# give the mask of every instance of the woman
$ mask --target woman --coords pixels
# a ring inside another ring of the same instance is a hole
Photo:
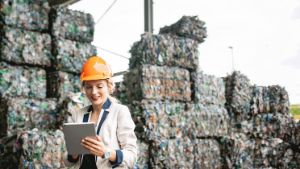
[[[89,150],[91,154],[85,155],[68,155],[66,162],[67,164],[73,164],[77,166],[77,168],[83,169],[128,168],[133,168],[135,162],[137,158],[137,147],[136,143],[137,139],[134,131],[135,125],[131,117],[129,110],[126,106],[116,103],[110,95],[113,91],[114,85],[112,79],[112,73],[110,68],[104,60],[96,55],[87,60],[83,66],[80,78],[82,82],[83,90],[91,103],[91,105],[84,108],[72,115],[72,122],[94,122],[97,135],[96,137],[87,137],[83,139],[81,143],[85,148]]]

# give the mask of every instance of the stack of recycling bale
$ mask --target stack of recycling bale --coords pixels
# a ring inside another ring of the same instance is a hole
[[[191,104],[192,110],[187,112],[187,116],[189,116],[189,122],[187,126],[191,129],[191,134],[197,138],[202,138],[197,140],[198,144],[203,145],[199,147],[200,146],[195,145],[196,149],[195,152],[195,164],[194,168],[222,168],[222,162],[220,146],[218,141],[220,137],[228,136],[229,120],[228,112],[225,107],[225,86],[222,78],[220,78],[210,75],[204,74],[202,71],[192,72],[193,86],[192,85],[193,93],[194,104]],[[197,164],[196,161],[200,161]]]
[[[80,65],[88,56],[96,54],[96,49],[90,43],[93,39],[93,19],[91,15],[76,11],[71,11],[67,9],[50,9],[47,0],[29,0],[25,1],[11,0],[0,0],[0,85],[0,166],[8,168],[19,168],[20,163],[26,166],[30,165],[36,168],[46,167],[53,168],[64,167],[63,161],[53,159],[60,159],[65,152],[63,136],[61,131],[57,130],[64,119],[59,116],[59,110],[63,106],[58,104],[69,97],[67,92],[76,92],[80,91],[79,75],[81,69]]]
[[[61,168],[65,167],[62,160],[64,155],[66,155],[66,149],[63,132],[60,130],[54,130],[48,131],[38,130],[36,127],[35,129],[21,132],[19,135],[19,140],[22,141],[22,155],[20,160],[20,164],[19,168]]]
[[[50,25],[49,29],[52,39],[52,53],[53,57],[52,64],[52,68],[47,70],[47,96],[50,97],[57,98],[59,103],[59,114],[57,120],[57,128],[60,128],[62,123],[65,122],[70,115],[74,110],[82,107],[88,104],[87,101],[81,93],[80,95],[81,85],[79,76],[82,68],[82,65],[89,57],[97,54],[96,47],[91,44],[93,40],[94,30],[94,22],[93,18],[90,14],[72,10],[65,8],[51,8],[49,15]]]
[[[158,35],[144,34],[140,41],[136,42],[131,49],[130,72],[124,76],[124,83],[119,85],[116,95],[120,96],[121,101],[128,104],[137,127],[139,153],[136,167],[141,168],[299,168],[300,161],[299,146],[299,134],[300,124],[295,124],[289,114],[289,104],[287,92],[281,86],[273,86],[263,87],[250,85],[248,78],[237,71],[223,79],[205,74],[198,69],[198,45],[203,42],[206,35],[206,29],[203,22],[196,17],[183,16],[176,24],[162,28]],[[71,113],[88,104],[86,99],[81,93],[73,94],[80,91],[79,75],[82,63],[90,56],[96,54],[96,48],[89,43],[93,40],[94,22],[91,15],[62,8],[50,9],[47,0],[0,0],[0,146],[0,166],[8,168],[64,168],[62,157],[66,152],[62,131],[58,130]]]
[[[5,0],[0,0],[0,28],[1,32],[0,41],[0,101],[0,116],[1,124],[0,135],[3,145],[3,151],[0,158],[0,166],[11,168],[17,168],[18,162],[18,157],[14,156],[13,147],[10,143],[16,141],[17,134],[21,131],[33,128],[41,128],[48,129],[52,128],[55,123],[56,103],[55,99],[46,98],[46,73],[45,69],[50,67],[52,58],[51,49],[51,38],[47,31],[49,26],[48,17],[48,13],[50,9],[47,0],[41,0],[37,1],[31,0],[27,1]],[[8,138],[15,139],[7,142]]]
[[[135,43],[130,51],[132,55],[130,59],[129,68],[129,72],[124,77],[124,84],[127,89],[127,98],[132,114],[137,126],[136,130],[143,152],[140,152],[143,159],[139,158],[138,163],[138,167],[143,168],[147,167],[154,168],[221,168],[220,152],[218,142],[212,138],[227,134],[228,115],[224,107],[225,99],[225,91],[222,79],[207,75],[201,74],[198,65],[199,56],[198,51],[198,44],[204,41],[206,34],[206,29],[203,22],[196,17],[190,17],[184,16],[175,24],[162,28],[157,36],[147,33],[143,34],[140,41]],[[209,102],[210,98],[216,99],[214,102]],[[209,127],[211,123],[215,124],[214,127]]]
[[[291,149],[289,147],[295,147],[291,141],[293,136],[293,131],[295,127],[295,124],[289,112],[289,102],[288,95],[285,89],[277,85],[270,86],[266,87],[262,86],[251,85],[249,79],[244,75],[236,71],[224,78],[226,82],[226,107],[230,116],[230,132],[226,142],[231,144],[234,148],[222,157],[227,157],[227,167],[258,168],[266,168],[270,167],[279,168],[292,168],[299,165],[296,161],[297,153],[299,156],[299,150]]]
[[[229,121],[229,117],[227,111],[224,106],[225,104],[225,86],[222,78],[220,78],[210,75],[205,74],[202,72],[192,72],[192,78],[194,83],[192,89],[193,87],[193,91],[194,97],[193,95],[194,103],[193,108],[195,112],[202,112],[193,117],[193,113],[189,113],[190,119],[200,119],[195,124],[197,127],[193,129],[194,133],[201,133],[196,136],[199,137],[204,137],[211,136],[218,137],[223,136],[228,134]]]
[[[53,56],[53,67],[55,68],[47,72],[47,93],[49,97],[57,97],[64,98],[64,93],[73,92],[80,92],[80,86],[79,75],[81,71],[82,65],[88,57],[96,55],[96,47],[90,44],[93,40],[94,26],[94,22],[93,17],[89,14],[64,8],[57,8],[55,9],[51,9],[50,14],[50,31],[52,38],[52,42],[53,48],[52,52]]]

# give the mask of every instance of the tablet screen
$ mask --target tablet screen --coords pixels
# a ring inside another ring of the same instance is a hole
[[[63,127],[63,131],[66,143],[68,154],[78,155],[79,154],[90,154],[90,152],[81,145],[81,140],[86,137],[91,136],[96,136],[95,129],[95,124],[93,123],[64,123]]]

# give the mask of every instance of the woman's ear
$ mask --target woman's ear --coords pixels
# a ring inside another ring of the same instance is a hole
[[[109,88],[109,94],[112,95],[114,90],[111,88]]]
[[[86,94],[85,90],[83,86],[81,86],[81,94],[82,92],[85,96]]]
[[[81,91],[85,96],[86,94],[86,93],[84,89],[84,82],[82,82],[81,85]]]

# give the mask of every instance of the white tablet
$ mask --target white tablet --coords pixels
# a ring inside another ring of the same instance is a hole
[[[90,154],[90,152],[81,145],[81,140],[86,137],[89,136],[96,136],[95,129],[95,125],[96,124],[88,122],[90,123],[64,123],[63,128],[64,137],[66,142],[66,146],[67,148],[68,154],[72,154],[76,155],[83,154]]]

